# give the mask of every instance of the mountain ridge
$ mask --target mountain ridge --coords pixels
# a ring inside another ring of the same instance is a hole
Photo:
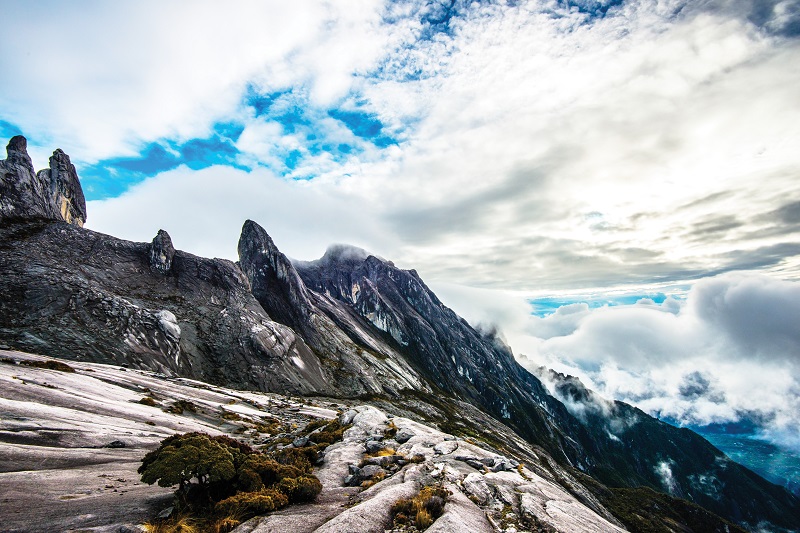
[[[82,228],[79,205],[82,194],[52,188],[55,172],[33,174],[32,165],[25,165],[24,143],[15,137],[9,145],[0,195],[0,205],[14,206],[0,211],[0,267],[6,275],[0,285],[0,340],[9,347],[82,361],[111,362],[214,383],[264,391],[405,401],[413,397],[430,405],[467,400],[557,460],[610,486],[649,487],[676,493],[734,521],[754,525],[764,519],[784,527],[795,527],[800,505],[795,497],[734,463],[696,434],[668,426],[619,401],[581,418],[569,410],[566,399],[592,406],[594,401],[580,383],[561,377],[558,396],[551,395],[540,379],[520,366],[507,346],[477,331],[442,303],[413,270],[406,271],[363,250],[339,245],[315,262],[292,261],[282,254],[266,231],[253,221],[245,221],[238,246],[239,262],[201,258],[175,250],[167,232],[161,230],[151,243],[131,243]],[[13,194],[20,182],[25,190],[47,191],[48,181],[53,194]],[[75,199],[76,209],[53,209],[59,199]],[[675,486],[663,483],[667,471]]]

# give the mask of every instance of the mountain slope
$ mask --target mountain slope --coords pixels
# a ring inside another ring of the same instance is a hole
[[[478,420],[487,415],[566,467],[577,469],[612,487],[646,486],[686,498],[734,521],[754,525],[765,520],[784,527],[798,527],[799,500],[733,462],[696,434],[669,426],[625,404],[598,401],[574,379],[535,376],[518,365],[509,349],[492,337],[482,335],[440,302],[414,271],[406,271],[361,250],[338,246],[317,261],[292,263],[276,246],[265,230],[252,221],[245,222],[239,242],[239,262],[200,258],[176,250],[163,230],[151,243],[131,243],[80,228],[70,210],[50,210],[53,195],[23,196],[14,187],[52,192],[53,172],[35,174],[13,162],[23,160],[24,144],[17,139],[9,145],[0,199],[26,198],[0,214],[0,342],[8,347],[81,361],[112,362],[232,387],[297,394],[358,397],[416,406],[419,414],[435,413],[439,425],[492,439]],[[553,391],[546,389],[540,378],[561,383]],[[25,212],[26,202],[40,203]]]

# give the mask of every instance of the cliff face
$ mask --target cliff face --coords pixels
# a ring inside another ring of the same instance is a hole
[[[120,364],[237,388],[296,394],[359,397],[416,408],[460,432],[492,438],[479,418],[487,415],[566,467],[582,472],[612,486],[646,486],[690,500],[737,522],[755,524],[763,520],[794,528],[800,509],[798,499],[734,463],[696,434],[664,424],[625,404],[600,401],[574,378],[540,373],[536,377],[517,364],[510,350],[496,339],[481,334],[439,301],[417,274],[355,248],[334,246],[318,261],[293,263],[280,251],[264,229],[252,221],[245,222],[239,242],[239,262],[201,258],[176,250],[167,232],[160,230],[151,243],[132,243],[81,228],[86,215],[81,187],[69,158],[58,149],[51,160],[51,168],[35,174],[21,136],[10,141],[7,158],[0,167],[0,346],[75,360]],[[539,377],[556,386],[548,391]]]

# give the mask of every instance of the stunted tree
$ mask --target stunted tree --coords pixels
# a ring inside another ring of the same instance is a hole
[[[158,449],[147,454],[138,470],[143,482],[150,484],[157,483],[164,488],[178,485],[177,495],[186,503],[188,494],[196,493],[192,500],[207,499],[212,486],[227,485],[237,474],[235,453],[241,452],[215,440],[207,435],[198,433],[189,433],[170,437],[163,441]],[[191,486],[196,485],[196,490]]]
[[[320,481],[312,473],[312,466],[307,457],[317,458],[319,450],[327,445],[309,443],[306,447],[286,449],[273,455],[266,455],[237,440],[223,435],[213,436],[195,432],[168,437],[161,442],[159,448],[147,454],[138,470],[143,482],[168,487],[176,486],[177,506],[180,511],[200,516],[220,516],[235,513],[238,520],[273,511],[293,503],[312,501],[323,490]]]

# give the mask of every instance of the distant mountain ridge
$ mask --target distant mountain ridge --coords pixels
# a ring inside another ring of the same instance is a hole
[[[624,403],[600,401],[577,380],[542,369],[538,377],[517,364],[509,348],[496,339],[479,333],[438,299],[414,270],[406,271],[360,249],[337,245],[315,262],[293,262],[282,254],[265,230],[252,220],[245,221],[238,246],[239,262],[201,258],[174,249],[167,233],[161,230],[152,243],[132,243],[81,228],[86,214],[77,174],[55,169],[70,168],[55,154],[49,173],[34,174],[22,139],[16,137],[9,143],[7,160],[0,163],[0,326],[0,343],[9,348],[77,360],[122,364],[232,387],[293,394],[372,398],[403,403],[410,398],[436,405],[469,402],[554,458],[612,487],[648,486],[692,501],[732,521],[752,526],[765,521],[784,528],[800,528],[800,500],[733,462],[697,434],[669,426]],[[557,388],[552,395],[539,379],[545,375]],[[578,415],[571,403],[585,406]]]

